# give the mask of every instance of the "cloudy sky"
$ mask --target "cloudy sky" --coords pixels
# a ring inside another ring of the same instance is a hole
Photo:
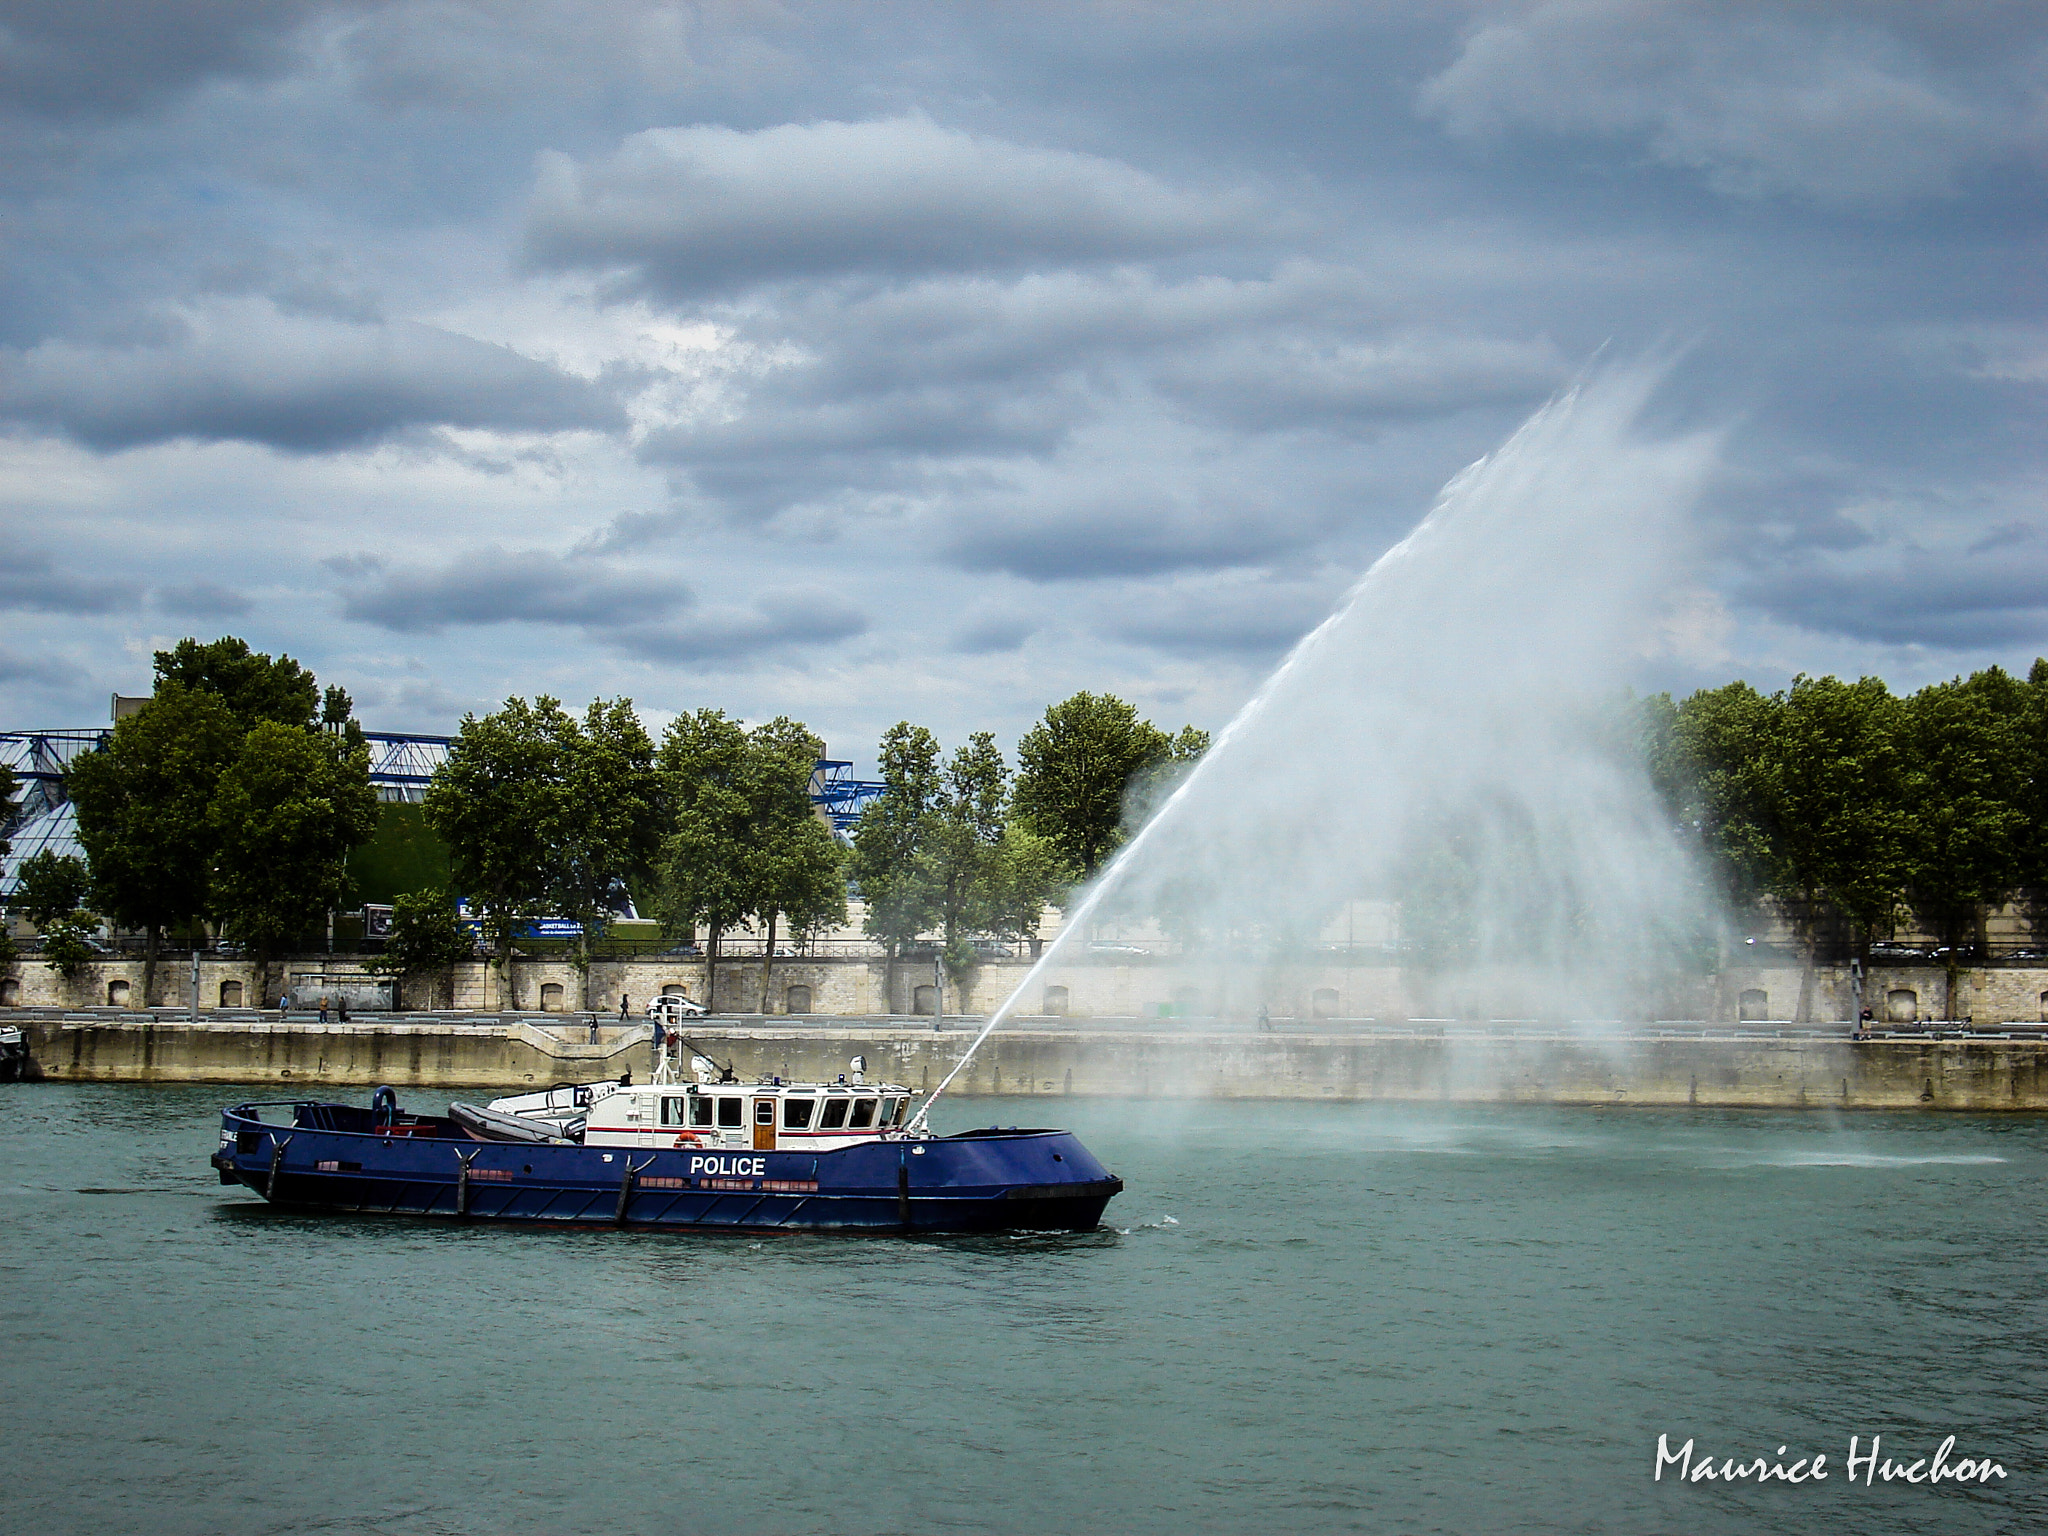
[[[8,0],[0,6],[0,417],[0,721],[13,728],[102,721],[108,692],[147,689],[150,651],[185,634],[237,633],[351,688],[368,726],[438,732],[509,693],[630,694],[654,720],[696,706],[796,715],[859,761],[895,718],[1014,738],[1047,702],[1083,687],[1121,692],[1165,724],[1220,725],[1285,646],[1472,461],[1598,354],[1685,347],[1659,406],[1668,425],[1723,427],[1728,443],[1652,686],[1874,670],[1900,686],[2048,651],[2048,250],[2048,10],[2026,3],[1525,0],[1521,3],[666,4],[417,0]]]

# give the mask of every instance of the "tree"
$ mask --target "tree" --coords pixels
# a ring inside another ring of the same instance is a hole
[[[716,709],[703,709],[670,722],[657,756],[670,820],[662,849],[658,903],[663,926],[672,934],[706,925],[707,1007],[716,1008],[717,963],[724,931],[741,922],[754,910],[760,879],[754,833],[750,755],[745,728]]]
[[[512,941],[522,920],[540,913],[558,881],[543,829],[558,823],[562,764],[558,701],[543,696],[532,704],[510,697],[499,711],[481,718],[466,714],[446,758],[429,783],[424,802],[428,823],[448,847],[450,872],[455,888],[478,918],[504,993],[517,1008],[516,986],[511,964]]]
[[[798,723],[781,716],[749,734],[749,794],[753,803],[752,834],[757,844],[756,883],[751,902],[751,915],[762,923],[765,936],[760,992],[762,1012],[773,1012],[770,987],[778,923],[786,917],[794,933],[846,920],[846,863],[843,850],[810,799],[809,790],[824,743]]]
[[[188,690],[213,694],[226,704],[246,732],[263,720],[295,726],[311,725],[322,700],[314,676],[288,656],[273,657],[252,651],[244,641],[230,636],[205,644],[188,637],[169,650],[154,653],[158,684],[171,683]],[[339,693],[343,720],[347,715],[347,695],[338,689],[329,689],[329,703]]]
[[[475,953],[475,937],[461,920],[454,899],[444,888],[431,888],[399,895],[394,900],[390,931],[381,954],[372,964],[373,969],[400,984],[415,977],[448,977],[452,994],[452,969]]]
[[[270,959],[277,950],[304,933],[342,899],[349,853],[373,834],[378,802],[368,780],[368,751],[338,736],[264,719],[248,732],[234,761],[221,773],[210,815],[221,853],[216,883],[218,911],[257,955],[259,988],[267,997]]]
[[[546,719],[559,755],[551,813],[541,830],[549,873],[546,885],[556,914],[579,923],[577,967],[582,978],[585,1009],[590,1008],[589,971],[593,950],[631,884],[648,875],[659,847],[662,784],[653,764],[654,746],[627,698],[593,701],[580,724],[557,709]]]
[[[58,855],[45,849],[24,860],[17,872],[17,887],[12,902],[12,908],[40,930],[57,918],[69,915],[86,904],[92,885],[91,873],[85,861],[71,855]]]
[[[979,962],[971,937],[989,933],[1012,914],[1004,889],[1003,847],[1009,811],[1008,769],[991,733],[978,732],[957,750],[947,765],[923,825],[917,867],[931,891],[931,901],[942,937],[944,964],[958,987]]]
[[[75,805],[79,839],[90,859],[96,904],[119,926],[145,932],[144,1006],[152,1004],[159,939],[165,928],[180,921],[195,924],[209,910],[219,831],[210,811],[220,774],[240,749],[245,730],[219,695],[167,679],[137,712],[116,722],[106,749],[76,757],[66,775],[67,792]]]
[[[41,938],[43,959],[68,981],[74,981],[96,952],[90,942],[99,920],[84,908],[93,880],[84,860],[43,850],[25,859],[19,869],[13,907],[36,927]]]
[[[1080,879],[1091,878],[1133,825],[1131,794],[1136,782],[1141,803],[1158,795],[1159,778],[1146,779],[1148,771],[1194,761],[1208,746],[1207,734],[1188,727],[1175,737],[1140,719],[1135,707],[1116,697],[1083,691],[1047,709],[1044,719],[1019,741],[1019,771],[1015,794],[1015,810],[1063,857]]]
[[[936,914],[931,892],[916,866],[925,822],[939,789],[939,745],[929,730],[902,721],[886,730],[877,751],[884,790],[862,813],[853,831],[850,869],[864,906],[863,932],[886,945],[885,991],[894,996],[894,967],[904,948],[929,928]]]
[[[1654,699],[1647,744],[1651,778],[1675,818],[1719,874],[1728,900],[1739,907],[1752,903],[1771,886],[1776,855],[1773,849],[1771,791],[1765,771],[1781,701],[1759,693],[1747,683],[1740,682],[1697,692],[1669,712],[1668,724],[1655,717],[1663,711]]]
[[[1967,936],[1982,942],[1984,910],[2008,898],[2024,870],[2025,803],[2030,775],[2023,686],[1995,666],[1968,678],[1926,687],[1905,702],[1908,819],[1907,838],[1911,904],[1941,940],[1945,955],[1948,1015],[1955,1015],[1959,953]]]

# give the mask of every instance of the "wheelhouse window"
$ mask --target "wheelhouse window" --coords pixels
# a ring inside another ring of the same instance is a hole
[[[689,1123],[696,1127],[710,1127],[713,1122],[713,1102],[709,1097],[697,1095],[689,1097]]]
[[[874,1125],[878,1100],[872,1097],[861,1097],[854,1100],[849,1124],[851,1128],[868,1128]]]
[[[812,1098],[791,1096],[783,1100],[783,1126],[787,1129],[803,1129],[809,1127],[816,1101]]]
[[[886,1097],[881,1102],[881,1109],[877,1123],[883,1126],[887,1126],[891,1124],[898,1111],[898,1107],[901,1101],[893,1097]]]
[[[722,1128],[740,1128],[743,1124],[742,1101],[739,1097],[725,1096],[718,1099],[717,1124]]]
[[[900,1127],[904,1122],[909,1102],[909,1098],[894,1099],[893,1123]]]
[[[823,1106],[820,1128],[826,1130],[844,1129],[852,1100],[842,1097],[831,1097],[826,1100]]]
[[[664,1095],[661,1101],[660,1124],[664,1126],[681,1126],[687,1123],[688,1112],[686,1105],[688,1101],[681,1095]]]

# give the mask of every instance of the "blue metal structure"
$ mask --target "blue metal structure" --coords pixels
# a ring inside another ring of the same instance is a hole
[[[852,775],[851,761],[819,759],[813,775],[810,792],[812,800],[836,831],[842,834],[849,833],[864,809],[887,788],[880,782],[855,780]]]
[[[101,749],[111,733],[103,728],[0,733],[0,762],[12,770],[18,782],[18,819],[9,837],[10,849],[0,860],[0,896],[13,894],[20,864],[37,853],[48,851],[59,856],[84,856],[76,835],[75,817],[64,789],[63,773],[78,756]]]
[[[364,731],[363,736],[370,748],[369,780],[382,801],[416,803],[423,800],[426,787],[436,769],[445,761],[452,737]]]

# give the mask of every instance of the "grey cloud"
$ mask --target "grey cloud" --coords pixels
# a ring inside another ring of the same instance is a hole
[[[193,313],[181,333],[159,344],[96,346],[57,339],[0,355],[0,412],[22,422],[62,431],[88,446],[108,452],[171,439],[244,440],[298,454],[363,446],[412,428],[442,426],[542,432],[622,426],[621,410],[593,385],[500,346],[422,324],[356,325],[283,316],[264,305],[240,304]]]
[[[272,75],[294,59],[293,36],[308,17],[331,7],[318,0],[190,0],[176,5],[154,0],[12,0],[0,25],[0,97],[20,110],[55,118],[112,115],[145,106],[209,78]]]
[[[1245,196],[1183,193],[1122,162],[1072,151],[1030,148],[909,117],[869,122],[789,123],[748,133],[718,126],[655,129],[630,136],[609,158],[581,164],[558,152],[542,156],[526,234],[527,255],[538,267],[625,272],[630,289],[675,298],[848,272],[910,273],[1129,259],[1196,249],[1247,233],[1255,211]]]
[[[87,681],[87,674],[83,668],[66,658],[47,655],[22,655],[0,648],[0,683],[24,683],[56,688],[75,688]]]
[[[1083,433],[1125,428],[1137,453],[1164,418],[1179,414],[1228,430],[1210,438],[1209,452],[1219,456],[1234,434],[1369,433],[1388,422],[1537,401],[1561,381],[1568,369],[1552,343],[1388,324],[1369,280],[1358,271],[1294,262],[1267,278],[1165,280],[1140,270],[1040,273],[1013,280],[943,278],[876,293],[819,295],[737,320],[752,362],[729,377],[718,409],[642,437],[641,456],[685,471],[696,492],[729,512],[758,522],[794,506],[949,494],[948,478],[986,479],[991,465],[1051,461]]]
[[[708,608],[616,631],[607,638],[621,649],[654,662],[714,660],[740,662],[787,650],[828,644],[862,635],[870,628],[866,614],[844,599],[821,588],[799,587],[765,591],[747,606]]]
[[[136,596],[133,585],[123,580],[87,579],[59,569],[49,553],[0,540],[0,611],[38,611],[54,613],[106,613],[132,607]]]
[[[1091,487],[1085,484],[1058,500],[1031,496],[978,507],[968,516],[954,518],[946,551],[953,563],[968,571],[1001,571],[1039,581],[1151,575],[1181,570],[1228,568],[1262,563],[1307,535],[1300,517],[1279,515],[1270,502],[1248,491],[1240,501],[1222,487],[1179,494],[1151,487],[1113,484]]]
[[[1314,581],[1257,579],[1222,580],[1184,583],[1176,588],[1137,594],[1116,606],[1097,628],[1115,639],[1178,655],[1196,657],[1232,657],[1259,663],[1271,662],[1327,617],[1343,588],[1342,580]]]
[[[1001,654],[1016,651],[1042,627],[1042,620],[1018,614],[994,614],[981,617],[955,632],[949,647],[956,654],[973,655]]]
[[[487,549],[464,554],[439,567],[372,574],[343,595],[343,616],[400,633],[433,634],[452,628],[518,623],[568,627],[624,653],[656,661],[738,658],[849,638],[867,630],[867,616],[835,594],[809,586],[767,588],[744,605],[699,606],[690,586],[642,563],[628,564],[585,551],[565,553]]]
[[[570,625],[603,629],[642,622],[650,608],[658,610],[692,602],[689,587],[655,581],[615,563],[565,557],[547,552],[482,549],[462,555],[437,568],[394,571],[343,593],[343,616],[400,633],[438,633],[452,626],[474,626],[516,622]]]
[[[1384,423],[1389,418],[1425,416],[1480,406],[1534,405],[1561,386],[1571,369],[1552,344],[1466,336],[1399,333],[1377,340],[1349,340],[1325,333],[1319,336],[1238,336],[1166,362],[1159,371],[1159,387],[1216,418],[1253,431]]]
[[[1717,191],[1741,195],[1790,193],[1831,204],[1877,208],[1954,189],[1967,166],[2041,145],[2048,98],[2037,22],[2023,6],[1993,4],[1962,15],[1949,7],[1869,6],[1850,11],[1731,7],[1716,0],[1542,0],[1538,4],[1491,5],[1468,35],[1457,60],[1421,88],[1419,107],[1461,137],[1485,141],[1528,127],[1544,133],[1640,138],[1657,161],[1702,173]]]
[[[1743,583],[1737,590],[1743,603],[1778,620],[1813,631],[1886,644],[1916,644],[1965,649],[2025,642],[2029,649],[2048,648],[2048,550],[2033,536],[2017,542],[1984,542],[1963,551],[1889,546],[1852,561],[1812,562]]]
[[[209,581],[200,580],[178,586],[158,589],[153,595],[154,606],[163,613],[188,618],[240,617],[252,611],[255,605],[246,596]]]

